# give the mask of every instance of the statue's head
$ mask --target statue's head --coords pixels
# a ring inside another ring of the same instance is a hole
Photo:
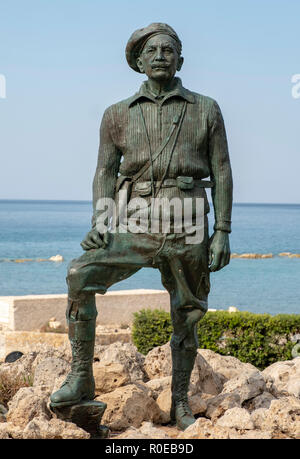
[[[161,23],[153,23],[147,27],[134,32],[127,43],[126,50],[126,55],[127,61],[131,68],[140,73],[145,73],[151,79],[164,82],[172,79],[177,71],[181,69],[183,62],[183,58],[181,54],[182,45],[180,39],[176,33],[169,25]]]

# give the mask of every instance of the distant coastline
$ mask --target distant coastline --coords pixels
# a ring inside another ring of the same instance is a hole
[[[61,203],[64,204],[68,203],[85,204],[92,204],[93,200],[76,200],[68,199],[66,200],[60,199],[7,199],[0,199],[0,204],[1,202],[14,203],[42,203],[49,204],[53,203],[57,204]],[[262,203],[248,202],[233,202],[233,206],[250,206],[248,207],[255,206],[291,206],[295,207],[300,206],[300,203],[268,203],[260,202]],[[209,201],[210,206],[214,205]]]
[[[234,203],[232,219],[233,223],[230,241],[232,260],[229,266],[219,272],[211,274],[211,290],[208,303],[210,308],[226,309],[233,304],[237,309],[260,313],[300,313],[300,257],[300,204],[266,203]],[[91,200],[81,200],[1,199],[0,204],[0,296],[52,294],[65,294],[67,289],[65,279],[68,262],[83,254],[80,243],[90,227],[93,209]],[[110,290],[163,289],[159,270],[142,269],[133,276],[113,286]],[[208,215],[210,232],[213,231],[214,212],[212,207]],[[58,254],[61,261],[55,262],[48,259]],[[37,260],[48,260],[41,263]]]

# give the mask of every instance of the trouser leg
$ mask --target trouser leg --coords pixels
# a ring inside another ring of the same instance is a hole
[[[95,332],[97,312],[95,300],[95,292],[104,293],[109,285],[113,283],[112,278],[116,280],[127,277],[132,273],[136,272],[137,268],[124,268],[101,266],[101,264],[95,265],[90,265],[86,263],[80,263],[75,260],[70,266],[67,277],[68,289],[68,304],[66,315],[69,331],[69,336],[72,352],[72,359],[71,370],[60,389],[50,396],[52,406],[66,406],[75,404],[83,400],[92,400],[95,396],[95,384],[93,374],[93,362],[95,338]]]
[[[83,292],[72,298],[69,293],[68,302],[68,306],[66,314],[69,328],[69,336],[72,352],[72,359],[71,370],[60,389],[51,395],[51,401],[53,406],[64,406],[76,404],[83,400],[93,400],[95,396],[95,384],[93,374],[93,363],[95,336],[95,329],[97,312],[95,304],[95,294]]]
[[[209,284],[209,277],[204,247],[202,247],[203,257],[201,257],[201,252],[195,248],[195,258],[188,252],[185,260],[184,256],[166,260],[161,264],[162,280],[170,295],[171,309],[171,315],[173,328],[173,332],[171,340],[172,364],[172,398],[171,419],[176,422],[180,429],[184,430],[195,421],[194,417],[188,404],[188,392],[191,374],[194,366],[198,346],[197,329],[198,322],[204,315],[207,309],[207,299]]]
[[[196,332],[196,326],[203,313],[198,309],[186,308],[181,311],[172,312],[173,334],[171,340],[172,370],[172,396],[171,419],[180,429],[184,430],[195,421],[194,417],[188,403],[188,393],[191,375],[194,365],[197,352],[198,342]]]

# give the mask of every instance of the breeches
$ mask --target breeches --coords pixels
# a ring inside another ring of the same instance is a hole
[[[87,251],[79,258],[72,260],[69,266],[67,280],[69,291],[69,304],[67,312],[67,319],[83,321],[95,319],[97,315],[95,300],[95,293],[104,294],[110,286],[131,276],[143,267],[159,269],[161,273],[162,283],[170,295],[171,313],[173,332],[171,343],[173,349],[184,349],[194,351],[198,348],[196,332],[196,324],[205,313],[207,309],[207,297],[210,289],[208,259],[208,227],[207,218],[205,218],[204,237],[202,242],[198,244],[186,244],[184,234],[141,234],[123,233],[109,234],[109,242],[106,248],[94,249]]]

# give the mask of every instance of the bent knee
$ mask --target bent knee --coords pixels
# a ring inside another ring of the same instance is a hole
[[[80,292],[84,287],[84,275],[81,268],[79,264],[74,261],[72,261],[69,266],[68,268],[66,280],[69,288],[72,291]]]

